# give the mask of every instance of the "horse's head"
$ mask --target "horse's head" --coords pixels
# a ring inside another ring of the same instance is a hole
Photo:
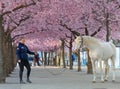
[[[83,40],[82,36],[77,36],[75,40],[75,50],[79,49],[83,44]]]

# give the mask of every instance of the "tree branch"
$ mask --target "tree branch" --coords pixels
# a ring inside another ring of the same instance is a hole
[[[64,45],[68,48],[71,48],[66,44]]]
[[[17,25],[16,27],[15,25],[12,29],[11,28],[8,32],[7,30],[8,33],[6,34],[9,34],[13,31],[15,31],[13,30],[17,28],[18,25],[19,27],[21,23],[26,20],[30,18],[29,16],[26,17],[20,20],[19,23],[15,22],[8,14],[9,18],[13,21],[13,23]]]
[[[76,31],[72,31],[72,28],[70,28],[65,24],[62,23],[62,19],[60,22],[60,25],[64,27],[72,33],[75,38],[75,35],[79,36],[80,34],[80,33]]]
[[[101,31],[102,26],[101,25],[98,29],[98,30],[91,34],[91,36],[95,36],[99,31]]]
[[[18,27],[18,23],[13,20],[9,15],[7,15],[13,23],[17,25]]]
[[[87,28],[87,24],[85,24],[85,34],[88,35],[89,35],[88,29]]]
[[[33,33],[36,31],[32,32],[31,30],[31,32],[23,33],[24,34],[15,35],[12,39],[13,43],[14,42],[16,37],[22,36]]]
[[[65,32],[65,36],[68,38],[70,38],[72,37],[68,36]]]
[[[12,11],[16,11],[20,9],[34,5],[36,5],[35,1],[33,0],[32,1],[30,4],[20,5],[15,8],[11,11],[8,11],[4,12],[1,16],[5,16],[4,15],[12,13]]]

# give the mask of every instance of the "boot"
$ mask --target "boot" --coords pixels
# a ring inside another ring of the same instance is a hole
[[[26,83],[22,80],[20,80],[20,84],[24,84]]]
[[[30,81],[30,79],[25,80],[29,83],[33,83]]]

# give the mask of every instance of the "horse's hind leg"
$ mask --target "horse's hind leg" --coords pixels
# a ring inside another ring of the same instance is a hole
[[[109,69],[108,60],[106,60],[105,62],[104,60],[105,68],[105,81],[108,81],[108,77]]]
[[[112,73],[113,71],[113,77],[112,81],[115,82],[115,57],[114,55],[111,59],[112,65],[112,71],[113,69]]]

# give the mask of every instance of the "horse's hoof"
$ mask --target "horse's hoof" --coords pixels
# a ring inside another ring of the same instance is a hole
[[[115,82],[115,80],[112,80],[112,82]]]
[[[101,83],[104,83],[104,81],[101,81]]]
[[[96,81],[92,81],[92,83],[96,83]]]
[[[109,80],[106,79],[103,81],[107,82]]]

